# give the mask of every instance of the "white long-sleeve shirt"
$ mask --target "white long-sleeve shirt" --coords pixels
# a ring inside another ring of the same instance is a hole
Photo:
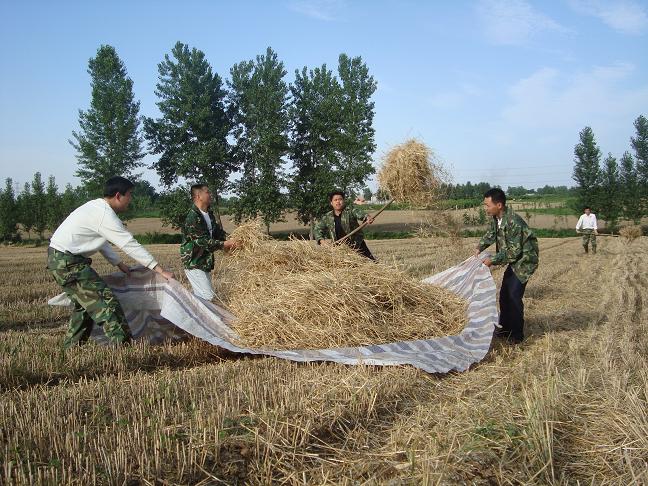
[[[123,224],[114,211],[105,200],[100,198],[88,202],[73,211],[61,224],[55,231],[50,240],[50,246],[57,250],[87,257],[99,251],[111,264],[118,265],[122,260],[109,244],[112,243],[142,265],[152,269],[158,264],[154,257],[124,228]]]
[[[582,229],[586,229],[597,230],[597,221],[596,216],[593,212],[588,215],[586,214],[582,214],[579,219],[576,226],[576,230],[578,231]]]

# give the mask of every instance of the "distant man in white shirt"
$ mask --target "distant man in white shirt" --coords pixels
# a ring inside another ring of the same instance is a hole
[[[597,245],[596,241],[597,229],[597,222],[596,215],[592,213],[590,207],[584,207],[584,213],[580,217],[577,223],[576,228],[577,233],[582,234],[582,244],[586,253],[588,253],[588,244],[591,243],[592,253],[596,254]]]
[[[193,204],[186,216],[182,231],[182,242],[180,248],[180,253],[186,275],[196,296],[206,300],[212,300],[215,295],[211,280],[211,272],[214,267],[214,252],[218,250],[230,250],[236,248],[237,243],[231,240],[227,240],[227,235],[215,217],[211,209],[212,196],[208,186],[204,184],[195,184],[190,187]]]
[[[105,334],[113,344],[129,342],[132,337],[122,308],[112,291],[90,265],[92,261],[89,257],[98,251],[110,262],[128,275],[131,271],[109,244],[112,243],[142,265],[158,273],[167,279],[173,279],[173,274],[163,269],[149,252],[137,242],[125,228],[116,213],[127,211],[132,195],[133,183],[122,177],[117,176],[109,179],[104,186],[104,197],[90,201],[76,209],[64,220],[51,237],[48,252],[47,269],[69,297],[74,306],[64,344],[65,349],[88,341],[94,323],[101,326]]]

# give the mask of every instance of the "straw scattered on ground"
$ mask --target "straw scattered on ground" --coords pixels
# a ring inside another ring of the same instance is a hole
[[[298,240],[279,242],[267,239],[255,223],[247,223],[232,233],[231,238],[246,243],[228,259],[215,278],[219,299],[238,317],[233,327],[246,346],[282,349],[312,349],[376,344],[456,334],[466,323],[466,301],[448,290],[419,282],[396,268],[374,263],[345,246],[319,247],[308,241]]]
[[[435,156],[432,150],[423,143],[415,139],[411,139],[402,144],[396,146],[389,151],[383,159],[383,164],[378,173],[378,179],[380,187],[388,192],[392,198],[396,199],[400,203],[408,203],[416,207],[434,207],[443,197],[445,184],[450,181],[449,175]]]

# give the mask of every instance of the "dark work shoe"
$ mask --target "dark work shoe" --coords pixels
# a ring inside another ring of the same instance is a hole
[[[506,340],[507,343],[513,345],[521,344],[524,340],[524,338],[523,337],[515,336],[509,336]]]
[[[496,338],[504,339],[508,339],[510,336],[510,331],[507,330],[503,328],[496,328],[493,335]]]

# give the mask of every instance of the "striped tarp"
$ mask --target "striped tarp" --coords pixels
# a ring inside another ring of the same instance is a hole
[[[238,335],[229,326],[234,317],[224,309],[194,296],[177,281],[165,281],[153,272],[145,270],[132,272],[129,278],[120,273],[104,277],[123,306],[134,338],[157,342],[167,339],[181,339],[189,334],[236,353],[261,354],[296,361],[329,361],[347,364],[390,365],[411,365],[428,372],[443,373],[453,370],[462,371],[484,358],[490,347],[492,335],[498,319],[496,304],[496,287],[489,270],[478,258],[471,257],[460,264],[422,281],[444,287],[469,300],[467,325],[458,335],[422,340],[407,341],[360,347],[338,348],[311,350],[282,350],[242,348],[236,345]],[[64,293],[48,301],[53,305],[66,305],[70,303]],[[106,342],[101,330],[95,327],[93,337],[100,342]]]

